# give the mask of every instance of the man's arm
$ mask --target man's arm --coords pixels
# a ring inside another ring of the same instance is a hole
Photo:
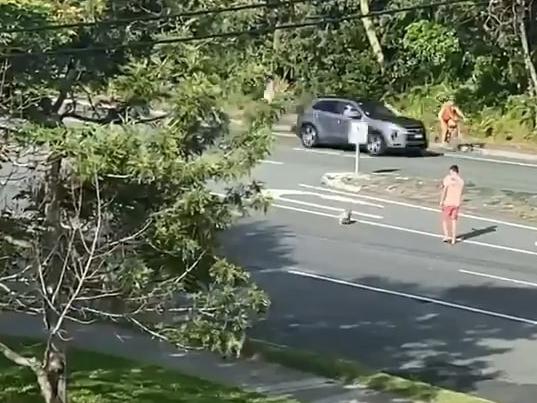
[[[444,182],[443,184],[442,182],[442,188],[441,192],[440,203],[439,202],[440,207],[443,207],[444,205],[445,200],[447,192],[447,187]]]
[[[455,111],[464,121],[465,117],[463,113],[460,109],[459,107],[455,106],[454,107]]]

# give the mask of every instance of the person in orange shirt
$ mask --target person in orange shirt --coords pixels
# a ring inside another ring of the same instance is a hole
[[[443,104],[439,112],[438,117],[441,127],[441,140],[443,144],[447,143],[451,140],[449,135],[450,131],[456,130],[460,134],[459,120],[464,120],[464,115],[460,109],[456,105],[453,99],[449,99],[448,101]]]
[[[450,242],[451,244],[455,244],[457,240],[456,236],[457,232],[457,224],[460,207],[462,203],[462,198],[464,187],[464,181],[459,173],[459,167],[456,165],[452,165],[447,176],[443,179],[440,205],[442,213],[443,242]]]

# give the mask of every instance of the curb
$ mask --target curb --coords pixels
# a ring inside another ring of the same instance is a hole
[[[504,150],[488,149],[485,148],[477,152],[477,154],[484,156],[500,157],[505,158],[518,160],[533,161],[537,162],[537,154],[533,154],[517,152]]]
[[[486,148],[486,144],[485,146],[472,149],[468,150],[459,150],[451,149],[440,146],[430,146],[428,150],[435,152],[442,153],[449,152],[453,153],[471,155],[475,155],[485,157],[489,157],[504,158],[514,160],[537,162],[537,154],[532,154],[528,153],[505,150],[490,148]]]

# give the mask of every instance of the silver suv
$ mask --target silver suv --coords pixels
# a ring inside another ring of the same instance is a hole
[[[424,125],[421,121],[406,117],[396,115],[381,103],[373,101],[334,97],[321,97],[316,99],[298,115],[296,129],[304,147],[311,148],[320,145],[342,146],[348,144],[348,132],[351,120],[358,120],[367,123],[369,128],[368,142],[365,148],[372,155],[381,155],[390,150],[425,150],[428,146],[427,136]]]

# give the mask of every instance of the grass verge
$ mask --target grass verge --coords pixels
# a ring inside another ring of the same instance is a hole
[[[258,340],[249,340],[245,355],[251,357],[256,356],[270,362],[277,363],[283,366],[315,374],[329,378],[339,380],[347,384],[359,383],[367,388],[409,399],[417,403],[492,403],[492,402],[470,395],[451,391],[430,385],[417,380],[407,379],[383,373],[375,373],[356,362],[289,348],[284,346],[280,346]]]
[[[293,401],[283,399],[272,399],[235,389],[214,384],[197,378],[186,376],[176,372],[153,366],[148,366],[135,362],[119,358],[89,352],[73,350],[69,357],[70,384],[69,391],[71,403],[122,403],[126,402],[147,403],[269,403],[293,403]],[[2,357],[0,359],[0,403],[37,403],[41,401],[33,373],[25,368],[16,366]],[[43,348],[41,343],[27,340],[21,341],[8,338],[1,338],[4,342],[17,351],[41,356]]]

